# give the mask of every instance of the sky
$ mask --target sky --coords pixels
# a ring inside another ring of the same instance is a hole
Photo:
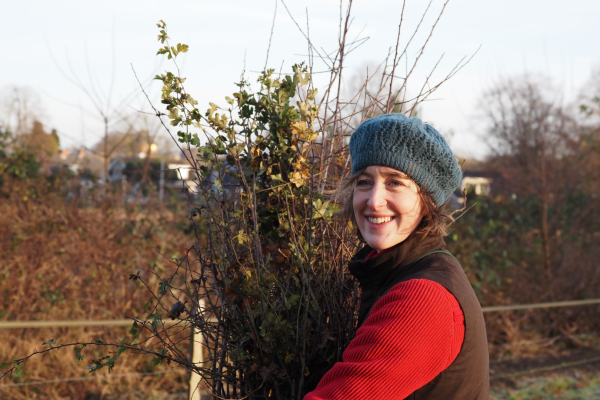
[[[285,8],[305,31],[308,22],[311,39],[317,48],[329,53],[336,49],[339,25],[340,2],[334,1],[297,0],[293,1],[255,0],[203,1],[105,0],[101,2],[21,0],[3,4],[3,34],[0,38],[0,93],[13,86],[28,88],[39,95],[39,115],[46,127],[57,129],[63,148],[94,145],[103,133],[96,110],[81,86],[88,90],[93,87],[104,98],[103,102],[124,112],[151,111],[147,101],[142,95],[133,72],[138,75],[152,102],[159,106],[159,83],[151,80],[151,76],[173,67],[156,54],[158,47],[156,21],[165,20],[172,43],[187,43],[191,48],[179,61],[188,90],[200,103],[200,109],[208,108],[208,101],[225,105],[224,97],[234,92],[244,69],[251,82],[264,67],[274,15],[275,20],[268,61],[269,67],[288,72],[293,64],[307,60],[307,42]],[[409,91],[417,91],[440,56],[444,55],[433,79],[443,76],[461,59],[477,53],[461,71],[442,86],[422,108],[420,116],[449,138],[450,146],[459,156],[481,158],[487,152],[481,122],[481,94],[499,81],[527,73],[556,87],[557,101],[573,102],[594,71],[600,69],[600,0],[506,0],[500,1],[450,0],[415,72]],[[354,0],[352,7],[353,18],[349,38],[366,38],[365,42],[347,57],[345,76],[348,82],[383,61],[390,48],[395,44],[402,2],[385,0]],[[407,0],[400,43],[405,43],[427,6],[427,1]],[[433,0],[415,44],[422,43],[443,6],[443,0]],[[418,45],[409,49],[409,62],[417,56]],[[322,75],[315,77],[317,86],[324,84]],[[315,71],[324,65],[316,62]]]

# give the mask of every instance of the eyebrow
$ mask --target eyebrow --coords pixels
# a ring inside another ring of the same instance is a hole
[[[400,178],[403,179],[410,179],[406,174],[400,171],[388,171],[390,172],[385,171],[381,171],[380,174],[381,175],[385,177],[395,176]],[[372,177],[372,174],[368,173],[366,171],[359,175],[359,177],[365,175],[371,177]]]
[[[383,171],[383,172],[379,173],[384,176],[397,176],[404,179],[410,179],[406,174],[400,171],[395,171],[387,172]]]

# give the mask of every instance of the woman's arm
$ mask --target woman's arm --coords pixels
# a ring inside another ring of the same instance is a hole
[[[464,337],[464,316],[456,299],[441,285],[432,281],[421,279],[415,279],[397,284],[375,304],[369,316],[358,330],[355,337],[344,352],[342,362],[336,363],[332,369],[325,374],[315,390],[307,395],[303,400],[402,399],[429,382],[453,362],[460,350]]]

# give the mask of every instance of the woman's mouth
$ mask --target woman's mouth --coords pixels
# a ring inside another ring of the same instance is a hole
[[[390,216],[386,216],[388,217],[366,217],[367,220],[371,223],[377,225],[385,223],[390,221],[394,218]]]

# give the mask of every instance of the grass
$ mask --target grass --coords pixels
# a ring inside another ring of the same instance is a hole
[[[578,372],[562,374],[553,374],[540,377],[523,378],[513,381],[513,387],[506,387],[506,384],[493,387],[490,400],[583,400],[600,399],[600,375],[587,372]]]

